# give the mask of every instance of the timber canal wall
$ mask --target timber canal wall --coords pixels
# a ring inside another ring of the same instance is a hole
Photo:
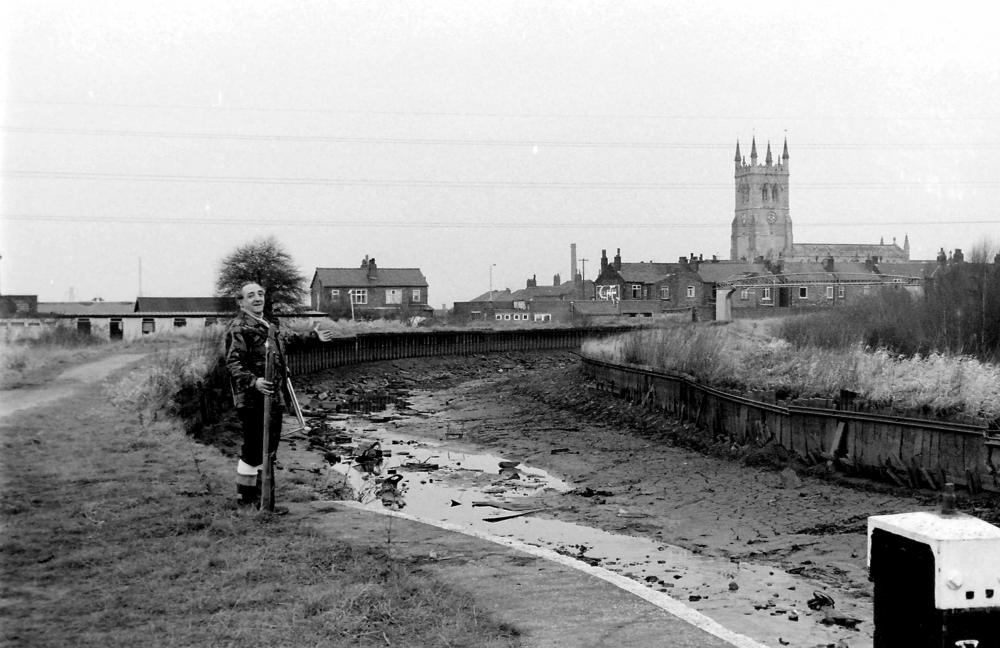
[[[512,351],[557,350],[579,349],[584,340],[610,336],[636,330],[636,327],[591,327],[494,330],[431,330],[407,332],[365,333],[350,337],[339,338],[323,343],[312,339],[287,348],[287,361],[293,375],[301,375],[336,367],[366,362],[407,358],[452,355],[468,355]]]
[[[583,357],[584,371],[598,387],[642,406],[694,424],[709,434],[725,436],[740,444],[761,447],[774,442],[809,464],[823,464],[846,473],[876,478],[913,488],[941,488],[944,483],[951,482],[975,492],[982,490],[1000,492],[996,463],[1000,463],[1000,434],[987,426],[930,419],[912,418],[833,407],[832,401],[814,399],[781,405],[765,397],[757,398],[727,392],[704,385],[687,376],[636,365],[621,365]]]

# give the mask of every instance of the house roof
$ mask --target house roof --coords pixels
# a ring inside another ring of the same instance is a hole
[[[38,302],[37,307],[38,314],[65,315],[87,317],[114,316],[133,313],[135,304],[131,301],[126,302],[88,301],[86,302]]]
[[[139,313],[149,313],[193,314],[197,313],[220,314],[235,313],[238,309],[236,301],[233,297],[138,297],[135,303],[134,312]]]
[[[316,268],[313,283],[318,280],[323,287],[427,287],[428,283],[419,268],[383,268],[379,267],[374,278],[369,279],[367,270],[360,268]]]
[[[491,302],[496,303],[509,303],[513,301],[512,293],[509,289],[499,290],[488,291],[468,301],[472,303],[487,303]],[[492,300],[491,297],[491,291],[492,293]]]
[[[583,295],[591,294],[593,290],[593,281],[587,280],[582,287],[578,286],[574,281],[568,281],[556,286],[536,286],[528,287],[515,291],[512,295],[512,299],[516,301],[550,300],[566,297],[579,297]]]
[[[716,283],[752,275],[761,274],[767,271],[763,264],[759,264],[739,262],[723,262],[711,263],[701,262],[698,268],[697,273],[701,278],[703,282],[710,283]]]
[[[901,262],[883,263],[879,264],[879,272],[884,275],[898,275],[924,278],[933,276],[941,266],[937,261],[912,261],[910,262]]]
[[[685,267],[678,264],[646,262],[640,262],[638,263],[622,263],[618,272],[622,279],[627,282],[644,283],[649,284],[661,281],[670,275],[686,269]]]

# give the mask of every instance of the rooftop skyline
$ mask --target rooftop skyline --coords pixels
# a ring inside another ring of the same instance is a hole
[[[673,261],[692,252],[727,259],[734,206],[733,151],[738,139],[747,158],[754,137],[762,160],[768,143],[777,158],[787,137],[790,160],[790,213],[797,243],[871,243],[909,237],[912,259],[934,259],[939,249],[967,248],[1000,235],[1000,65],[992,9],[985,3],[911,4],[904,13],[870,2],[821,7],[775,2],[662,6],[643,2],[367,2],[42,2],[5,3],[0,166],[0,291],[37,294],[40,300],[89,299],[128,300],[138,295],[140,258],[143,296],[212,295],[219,261],[239,244],[272,234],[286,247],[308,280],[316,267],[351,267],[368,254],[386,268],[420,268],[428,282],[431,306],[472,298],[489,288],[522,288],[528,276],[569,278],[569,245],[575,242],[588,279],[596,278],[601,249],[619,249],[627,261]]]

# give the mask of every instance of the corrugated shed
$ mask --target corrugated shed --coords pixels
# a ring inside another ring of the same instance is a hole
[[[234,297],[138,297],[135,303],[134,312],[151,314],[155,313],[182,314],[220,314],[235,313],[238,309],[238,305]]]
[[[90,301],[86,302],[38,302],[38,315],[56,315],[86,317],[103,317],[130,314],[134,312],[135,302],[125,302]]]

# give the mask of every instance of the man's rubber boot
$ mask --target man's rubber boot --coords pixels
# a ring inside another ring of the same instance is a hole
[[[239,484],[237,486],[237,492],[239,497],[238,504],[241,507],[259,507],[260,501],[260,491],[258,487]]]

